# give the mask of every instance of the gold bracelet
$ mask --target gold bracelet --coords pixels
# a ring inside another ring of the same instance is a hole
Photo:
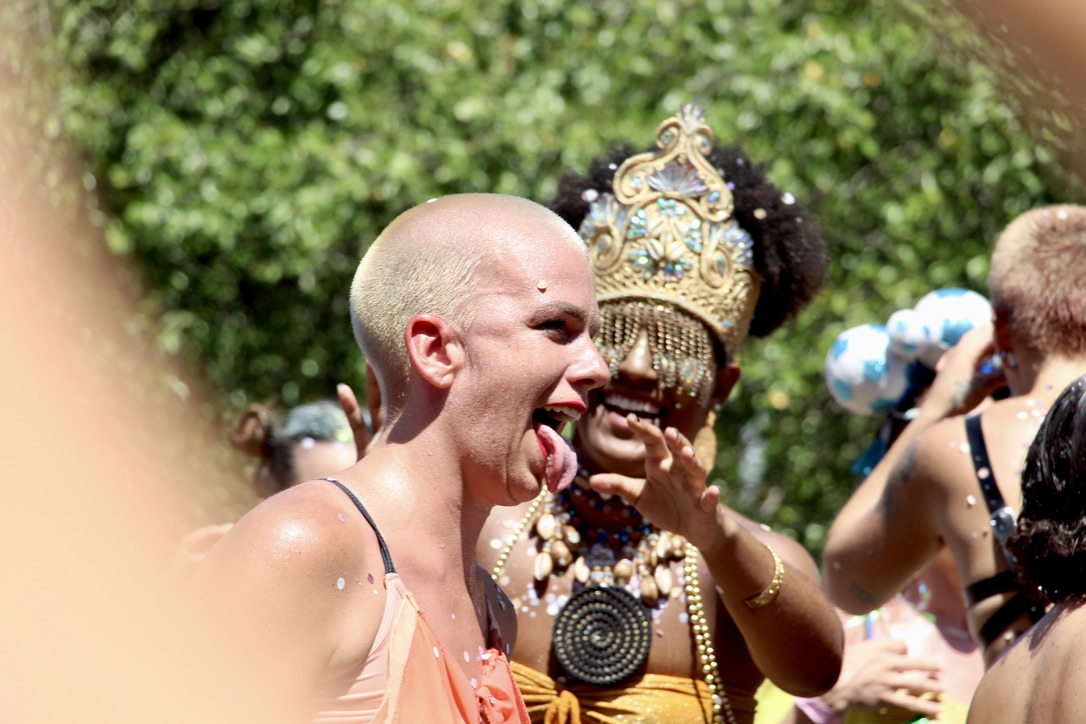
[[[773,557],[774,565],[774,570],[772,579],[768,586],[765,590],[758,594],[745,599],[744,602],[748,608],[755,610],[764,607],[770,603],[776,598],[780,591],[782,586],[784,570],[784,566],[776,551],[767,543],[763,543]]]

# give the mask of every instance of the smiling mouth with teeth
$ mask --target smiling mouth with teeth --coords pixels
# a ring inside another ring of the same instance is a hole
[[[604,397],[602,403],[608,410],[623,416],[630,413],[635,414],[644,421],[659,427],[663,412],[662,408],[658,403],[640,398],[635,398],[616,392],[609,392]]]

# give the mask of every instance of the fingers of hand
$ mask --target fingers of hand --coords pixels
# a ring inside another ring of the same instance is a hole
[[[894,667],[896,671],[906,672],[910,671],[917,672],[927,672],[928,675],[940,672],[942,667],[938,662],[932,659],[914,658],[902,657]]]
[[[715,486],[709,486],[702,494],[699,503],[702,512],[707,513],[714,513],[719,504],[720,496],[720,489]]]
[[[921,690],[917,692],[906,688],[899,688],[887,692],[880,698],[884,705],[898,708],[928,716],[937,716],[941,709],[941,704],[932,697],[941,692]]]
[[[370,441],[370,435],[355,394],[352,388],[344,383],[338,383],[337,388],[337,397],[346,416],[354,437],[358,459],[363,457],[365,449]]]
[[[644,479],[630,477],[609,473],[592,475],[589,479],[589,484],[592,489],[603,495],[617,495],[629,504],[636,506],[645,483]]]
[[[356,396],[350,386],[344,383],[339,383],[336,388],[338,397],[340,404],[346,415],[350,418],[355,415],[360,415],[360,410]]]
[[[655,426],[640,420],[636,415],[629,413],[626,419],[631,430],[640,437],[645,446],[647,459],[657,462],[663,461],[670,457],[669,447],[661,430]]]

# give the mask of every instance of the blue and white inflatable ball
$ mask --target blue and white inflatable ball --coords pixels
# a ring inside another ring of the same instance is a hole
[[[992,309],[989,301],[983,296],[971,290],[955,288],[934,290],[921,298],[914,307],[919,319],[918,323],[928,329],[928,337],[919,347],[915,358],[929,368],[934,369],[941,356],[958,342],[965,333],[974,327],[990,323],[992,319]]]
[[[903,397],[908,385],[908,360],[891,351],[891,338],[885,326],[878,324],[865,324],[846,330],[839,335],[828,352],[825,367],[826,383],[833,397],[842,407],[856,414],[875,415],[884,413],[890,409]]]
[[[933,344],[935,340],[935,330],[929,326],[929,320],[914,309],[910,308],[896,311],[888,320],[886,326],[889,335],[892,352],[908,360],[915,360],[921,352]]]

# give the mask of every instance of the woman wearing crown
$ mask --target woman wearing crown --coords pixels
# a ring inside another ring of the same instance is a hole
[[[588,177],[566,176],[551,207],[581,231],[596,272],[602,326],[595,340],[612,372],[610,384],[594,393],[572,436],[582,470],[571,487],[516,508],[496,508],[481,539],[480,558],[515,603],[520,624],[514,669],[534,722],[752,722],[755,692],[766,677],[789,693],[808,697],[829,690],[840,673],[842,630],[832,607],[820,591],[817,567],[802,546],[735,513],[705,479],[715,453],[714,419],[740,374],[737,355],[746,335],[766,336],[806,304],[822,284],[826,267],[820,236],[796,200],[774,188],[737,148],[716,148],[702,113],[692,105],[659,126],[655,149],[639,155],[626,148],[595,162]]]

